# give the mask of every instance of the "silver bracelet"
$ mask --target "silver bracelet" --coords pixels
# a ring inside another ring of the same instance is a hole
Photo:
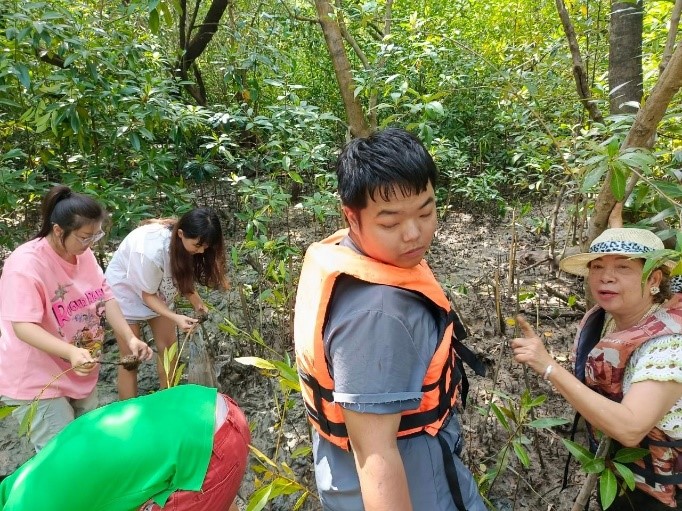
[[[543,379],[547,381],[552,373],[553,369],[553,365],[551,364],[549,364],[545,370],[542,376]]]

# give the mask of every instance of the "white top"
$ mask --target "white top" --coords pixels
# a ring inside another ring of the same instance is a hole
[[[130,321],[139,321],[157,317],[158,314],[146,306],[142,300],[142,292],[158,295],[170,308],[178,292],[171,275],[170,256],[170,243],[172,232],[167,226],[155,222],[137,228],[127,235],[117,249],[105,273],[107,281],[121,307],[124,317]]]
[[[623,382],[623,393],[627,392],[633,383],[649,380],[682,382],[682,334],[677,334],[655,338],[643,344],[634,351],[629,360],[625,370]],[[661,430],[673,439],[682,439],[682,399],[680,399],[662,419],[657,425]]]

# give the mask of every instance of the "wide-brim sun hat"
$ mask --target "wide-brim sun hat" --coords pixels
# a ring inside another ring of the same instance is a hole
[[[609,228],[592,241],[588,252],[582,253],[567,257],[560,261],[560,268],[565,272],[581,276],[587,276],[589,272],[589,263],[594,260],[607,255],[621,255],[627,257],[642,257],[644,254],[665,249],[663,243],[659,237],[646,229],[634,228]],[[666,264],[674,265],[674,263],[666,262]]]

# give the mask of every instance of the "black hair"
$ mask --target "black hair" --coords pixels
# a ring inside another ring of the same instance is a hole
[[[225,289],[229,286],[226,275],[226,260],[223,236],[220,222],[216,213],[211,208],[196,208],[184,214],[172,227],[170,250],[171,272],[176,285],[181,293],[186,294],[193,291],[195,281],[210,288]],[[184,238],[195,239],[201,245],[208,245],[202,254],[191,255],[186,250],[177,232],[182,229]]]
[[[366,208],[368,196],[373,200],[377,192],[383,200],[390,200],[397,187],[404,195],[419,194],[426,190],[429,181],[435,190],[437,177],[437,168],[432,158],[420,140],[412,134],[404,130],[396,128],[389,128],[375,133],[367,137],[354,139],[344,147],[337,160],[336,169],[338,181],[338,191],[343,205],[358,210]]]
[[[43,199],[41,208],[42,218],[41,227],[35,238],[43,238],[49,235],[54,224],[59,225],[63,231],[61,237],[62,244],[67,236],[85,225],[104,221],[106,217],[106,212],[98,202],[89,196],[73,192],[67,185],[56,185],[50,189]]]

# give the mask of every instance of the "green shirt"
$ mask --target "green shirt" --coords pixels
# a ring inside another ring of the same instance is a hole
[[[212,453],[217,389],[193,385],[183,385],[146,396],[114,403],[90,412],[73,421],[40,451],[0,484],[0,511],[135,511],[150,498],[162,506],[175,490],[200,490]]]

